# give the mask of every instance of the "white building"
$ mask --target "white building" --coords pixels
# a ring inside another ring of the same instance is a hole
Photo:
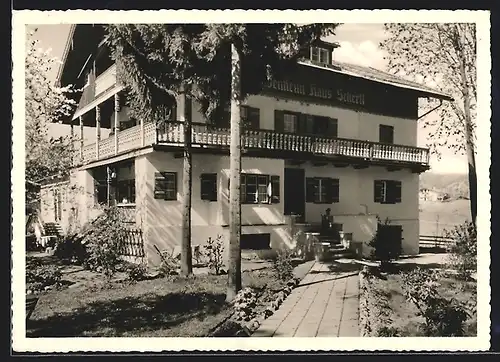
[[[450,99],[447,95],[376,70],[330,61],[335,45],[318,43],[327,55],[320,60],[304,59],[287,79],[272,81],[261,94],[247,97],[244,112],[252,128],[245,131],[242,164],[242,248],[248,247],[251,243],[294,246],[289,229],[291,215],[299,215],[298,224],[319,223],[326,208],[331,208],[335,221],[358,242],[368,243],[377,227],[376,215],[402,229],[402,246],[404,254],[417,254],[419,250],[419,174],[429,168],[429,150],[417,146],[418,97]],[[172,121],[160,128],[147,120],[130,120],[121,101],[125,89],[117,81],[116,70],[105,48],[98,47],[103,33],[99,26],[79,25],[73,27],[60,76],[61,84],[74,83],[79,73],[86,74],[88,82],[71,124],[76,134],[85,126],[95,126],[97,142],[83,139],[76,144],[77,162],[70,180],[57,184],[46,185],[42,190],[42,220],[59,222],[64,229],[71,223],[85,223],[99,212],[98,204],[107,202],[106,171],[108,167],[116,174],[116,183],[109,192],[137,227],[142,230],[146,256],[153,265],[159,261],[154,245],[161,250],[175,248],[181,241],[182,160],[181,155],[183,142],[182,122]],[[214,126],[209,126],[195,104],[188,104],[193,123],[192,244],[203,244],[209,236],[220,234],[227,239],[229,217],[228,204],[229,140],[228,118]],[[83,190],[84,197],[72,198],[63,190],[70,186]],[[184,104],[177,104],[177,119],[182,119]]]

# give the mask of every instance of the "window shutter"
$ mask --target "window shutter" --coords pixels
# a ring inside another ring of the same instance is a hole
[[[246,203],[247,201],[246,194],[247,196],[246,189],[246,179],[247,179],[245,174],[241,174],[240,177],[240,203]]]
[[[213,201],[217,201],[217,174],[203,174],[200,176],[201,180],[201,198],[202,200]]]
[[[280,110],[275,110],[274,114],[275,130],[275,131],[279,132],[283,132],[284,130],[284,112]]]
[[[377,203],[382,203],[383,199],[382,200],[383,185],[383,181],[379,180],[375,180],[374,183],[374,202]]]
[[[305,133],[309,134],[310,135],[314,134],[314,116],[310,115],[306,115],[306,121],[307,127],[306,125]]]
[[[315,192],[317,185],[317,180],[313,178],[306,178],[306,202],[314,202],[314,198]]]
[[[280,201],[280,177],[278,176],[271,176],[271,191],[272,189],[271,203],[279,203]]]
[[[297,116],[298,123],[297,126],[297,133],[307,133],[308,131],[308,125],[307,123],[308,117],[306,114],[300,113]]]
[[[186,105],[185,103],[186,110],[186,118],[188,121],[192,121],[192,99],[188,97],[186,97]]]
[[[338,203],[339,201],[339,179],[331,179],[332,191],[331,203]]]
[[[323,178],[321,181],[324,186],[325,190],[325,200],[321,200],[324,202],[328,203],[332,203],[333,201],[333,179],[329,178]]]
[[[155,172],[155,179],[154,194],[154,198],[157,199],[165,199],[166,197],[166,191],[165,178],[161,172]]]
[[[335,138],[339,137],[338,136],[338,120],[334,118],[329,118],[328,121],[328,128],[327,133],[328,131],[328,137]]]
[[[393,181],[394,185],[394,203],[401,203],[402,195],[402,185],[401,181]]]

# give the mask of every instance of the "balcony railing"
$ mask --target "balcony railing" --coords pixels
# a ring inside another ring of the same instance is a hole
[[[321,156],[336,156],[367,160],[414,163],[426,166],[429,164],[429,150],[424,148],[350,139],[320,137],[312,135],[305,135],[282,133],[269,130],[243,130],[242,145],[246,150],[265,150],[281,152],[304,153]],[[146,122],[142,127],[138,125],[117,133],[116,140],[114,135],[100,141],[98,148],[95,143],[84,147],[81,153],[81,158],[84,163],[102,159],[128,151],[155,144],[182,147],[184,141],[183,122],[169,122],[157,129],[153,123]],[[196,123],[192,127],[192,144],[194,148],[228,148],[230,144],[230,130],[226,128],[220,128],[205,124]]]
[[[269,130],[243,130],[242,146],[249,150],[255,149],[298,152],[324,156],[343,156],[363,159],[406,162],[428,165],[429,161],[429,149],[401,145],[387,144],[375,142],[350,139],[317,137],[319,136],[282,133]],[[219,128],[204,124],[192,124],[192,146],[209,147],[230,147],[230,130],[226,128]],[[179,122],[166,123],[158,132],[156,141],[160,144],[175,144],[182,145],[184,139],[183,124]]]

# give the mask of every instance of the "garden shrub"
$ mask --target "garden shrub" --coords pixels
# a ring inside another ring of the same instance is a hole
[[[169,251],[165,251],[160,254],[161,258],[161,260],[160,264],[158,268],[158,271],[161,276],[166,277],[178,274],[177,269],[178,271],[179,265],[179,260],[172,255],[174,254],[167,252]]]
[[[221,235],[219,235],[215,238],[209,237],[206,243],[203,247],[204,251],[204,255],[207,259],[207,265],[210,271],[216,275],[220,275],[222,273],[222,269],[224,264],[224,246]]]
[[[137,264],[129,264],[126,269],[127,275],[128,280],[137,282],[138,281],[146,280],[148,276],[148,271],[147,267],[144,263],[141,263]]]
[[[116,208],[112,207],[104,210],[104,213],[93,222],[89,229],[84,235],[82,239],[82,243],[86,247],[87,257],[84,264],[88,269],[99,272],[102,272],[105,276],[110,277],[114,275],[118,266],[122,263],[121,254],[121,244],[125,237],[127,232],[120,220],[120,214]]]
[[[391,326],[382,326],[384,327],[380,327],[377,331],[377,336],[380,337],[398,337],[400,336],[400,332],[398,328]]]
[[[256,250],[255,253],[259,259],[264,260],[273,261],[277,259],[278,255],[275,249],[262,249],[260,250]]]
[[[273,269],[276,276],[279,280],[283,281],[287,281],[293,278],[293,272],[294,268],[292,262],[293,252],[289,250],[284,248],[277,249],[277,256],[273,263]]]
[[[37,260],[29,257],[26,261],[26,285],[28,293],[36,293],[45,290],[45,287],[56,286],[60,283],[62,276],[61,271],[56,267],[52,265],[43,265]]]
[[[381,235],[381,231],[378,227],[374,236],[368,245],[373,248],[371,252],[371,257],[375,260],[380,261],[380,270],[388,270],[392,269],[393,261],[398,259],[401,254],[401,240],[393,240],[386,235]],[[392,223],[387,217],[383,223],[377,216],[378,225],[389,225]]]
[[[438,289],[440,273],[433,272],[419,268],[410,272],[402,274],[403,287],[406,296],[417,308],[419,315],[425,318],[424,329],[425,336],[463,336],[465,331],[465,323],[470,314],[466,305],[459,303],[455,298],[445,298],[439,295]]]
[[[450,230],[445,231],[445,236],[453,239],[453,243],[450,249],[449,261],[452,268],[458,271],[458,278],[465,280],[470,279],[472,274],[477,271],[477,236],[476,229],[473,223],[469,221],[457,226]]]

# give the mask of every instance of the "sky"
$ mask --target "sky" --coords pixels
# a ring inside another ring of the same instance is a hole
[[[340,43],[340,47],[334,51],[334,59],[338,61],[376,68],[383,71],[387,70],[384,58],[385,53],[379,46],[380,42],[387,36],[383,28],[383,24],[370,23],[356,24],[351,23],[341,25],[336,29],[335,34],[327,39],[333,41]],[[40,42],[40,46],[45,49],[51,49],[51,54],[56,57],[60,58],[62,54],[69,32],[70,25],[66,24],[48,25],[32,26],[37,28],[35,36]],[[445,173],[467,173],[467,162],[465,156],[461,155],[456,155],[452,152],[446,149],[441,149],[441,160],[438,160],[435,156],[431,156],[431,169],[434,172]],[[422,123],[420,120],[418,135],[418,146],[422,147],[426,147],[427,131],[422,127]],[[55,125],[51,131],[57,134],[70,132],[61,125]],[[58,70],[53,68],[49,77],[55,79]]]

